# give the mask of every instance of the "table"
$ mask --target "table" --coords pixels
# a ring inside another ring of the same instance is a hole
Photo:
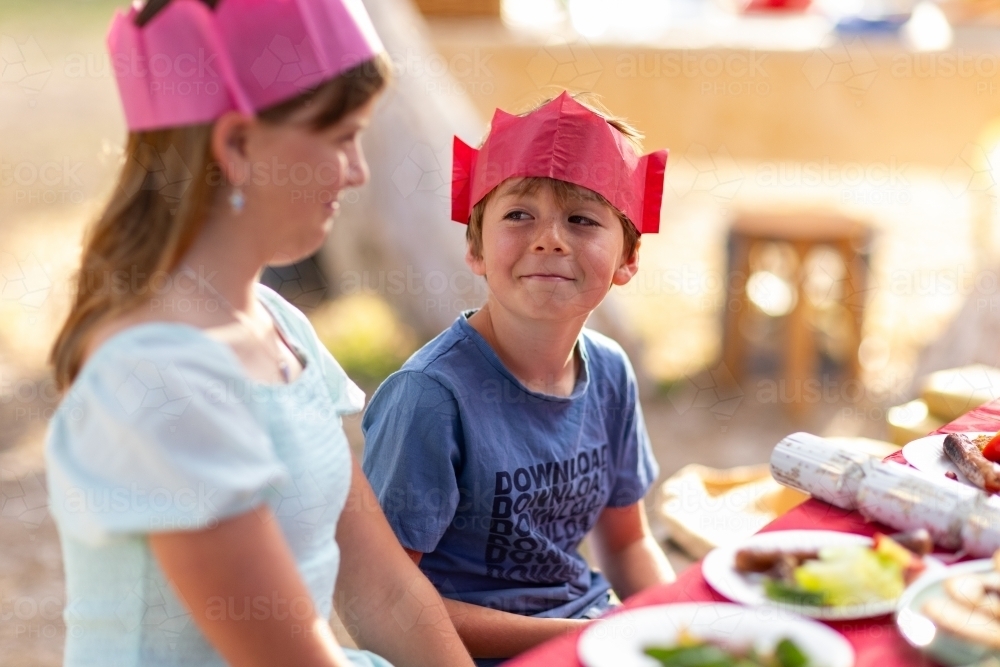
[[[909,646],[897,631],[892,616],[884,616],[880,618],[828,623],[849,640],[856,653],[855,667],[934,667],[934,663]],[[857,512],[843,510],[811,498],[765,527],[762,531],[797,529],[820,529],[844,531],[871,536],[874,532],[892,530],[875,523],[869,523]],[[631,608],[664,603],[702,601],[724,601],[703,579],[700,561],[683,572],[675,583],[654,588],[635,595],[625,601],[624,607]],[[580,633],[571,633],[550,641],[505,663],[505,667],[582,667],[576,655],[576,644]],[[974,410],[938,430],[942,433],[961,431],[1000,431],[1000,401],[995,401]],[[886,459],[903,463],[902,455],[898,452]]]

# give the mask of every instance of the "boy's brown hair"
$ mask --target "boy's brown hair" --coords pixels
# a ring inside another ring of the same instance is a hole
[[[623,256],[627,258],[632,257],[638,247],[640,235],[636,228],[626,215],[615,207],[604,197],[596,192],[569,182],[545,177],[525,177],[512,190],[512,194],[530,194],[545,186],[551,188],[558,203],[564,205],[575,198],[598,202],[610,207],[616,214],[622,226],[624,234]],[[603,119],[622,134],[638,155],[642,153],[641,140],[644,136],[625,120],[612,114],[593,98],[579,94],[572,94],[573,99]],[[469,249],[475,258],[482,258],[482,231],[483,215],[487,204],[499,189],[501,183],[482,198],[472,209],[466,232],[466,238]],[[529,115],[555,98],[548,98],[535,105],[530,109],[518,115],[523,116]]]

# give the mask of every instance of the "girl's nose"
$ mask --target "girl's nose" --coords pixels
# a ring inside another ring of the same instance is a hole
[[[346,166],[347,172],[345,182],[345,187],[359,187],[365,184],[369,180],[370,172],[362,149],[360,145],[357,145],[356,150],[349,153]]]

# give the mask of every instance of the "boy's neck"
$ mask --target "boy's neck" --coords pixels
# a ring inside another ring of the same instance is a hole
[[[572,394],[579,371],[579,359],[574,347],[587,318],[555,322],[523,319],[515,316],[490,297],[485,305],[468,319],[469,323],[488,343],[508,370],[527,388],[536,392],[559,396],[568,396]]]

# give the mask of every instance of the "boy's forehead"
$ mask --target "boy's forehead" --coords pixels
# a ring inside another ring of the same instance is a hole
[[[534,194],[542,190],[550,191],[559,199],[576,199],[599,202],[602,198],[599,194],[587,188],[565,181],[539,177],[514,177],[506,180],[496,189],[497,196],[513,196]]]

